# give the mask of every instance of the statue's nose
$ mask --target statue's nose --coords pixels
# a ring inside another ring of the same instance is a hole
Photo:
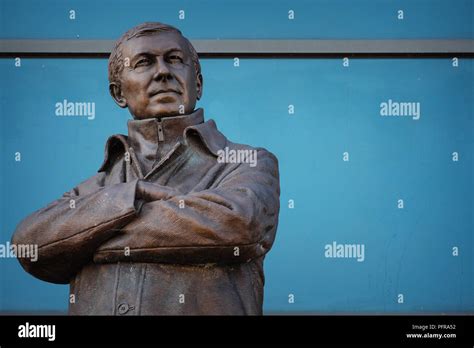
[[[154,77],[155,80],[166,80],[171,79],[172,76],[169,68],[167,62],[162,58],[164,57],[158,57],[156,67],[156,71]]]

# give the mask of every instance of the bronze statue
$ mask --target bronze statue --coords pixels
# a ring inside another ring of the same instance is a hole
[[[49,282],[70,284],[69,314],[110,315],[215,314],[257,315],[262,313],[264,277],[262,260],[273,244],[277,227],[279,210],[279,183],[278,162],[274,155],[264,149],[233,143],[218,131],[213,120],[204,121],[203,109],[194,109],[202,94],[203,81],[198,57],[192,45],[176,28],[156,22],[142,24],[126,32],[116,44],[109,58],[110,93],[119,107],[128,108],[133,117],[128,123],[128,135],[113,135],[107,141],[104,162],[96,174],[42,209],[31,214],[19,224],[13,236],[13,244],[38,244],[38,260],[19,259],[25,270],[38,278]]]

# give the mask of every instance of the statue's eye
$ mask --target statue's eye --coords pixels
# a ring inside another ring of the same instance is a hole
[[[136,62],[135,67],[144,66],[148,65],[152,62],[151,61],[149,58],[145,57],[141,58]]]
[[[183,61],[182,57],[181,57],[178,55],[175,54],[173,55],[168,56],[168,60],[172,63],[182,63]]]

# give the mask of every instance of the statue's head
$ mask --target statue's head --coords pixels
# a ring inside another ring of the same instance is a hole
[[[117,104],[123,108],[128,107],[134,119],[158,118],[191,113],[194,109],[197,101],[202,97],[203,80],[198,56],[194,48],[178,29],[168,25],[156,22],[148,22],[139,25],[127,31],[117,42],[110,55],[108,70],[110,93]]]

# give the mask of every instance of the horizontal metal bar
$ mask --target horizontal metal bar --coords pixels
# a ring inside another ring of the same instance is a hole
[[[444,55],[457,54],[470,55],[474,54],[474,40],[239,40],[191,40],[198,53],[205,56],[236,55],[272,55],[276,56],[281,55],[341,55],[345,54],[378,55],[401,55],[405,54],[420,55]],[[114,44],[115,40],[0,40],[0,56],[12,56],[25,54],[30,55],[97,55],[104,56],[109,54]]]
[[[353,53],[367,54],[374,53],[453,53],[474,53],[474,40],[211,40],[200,40],[195,42],[195,46],[198,52],[221,53],[286,54],[330,54]]]

